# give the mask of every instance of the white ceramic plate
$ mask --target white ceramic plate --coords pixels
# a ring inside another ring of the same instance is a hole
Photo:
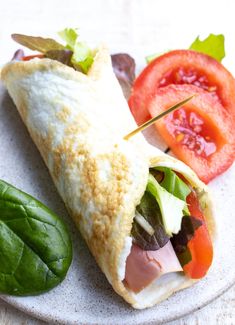
[[[215,204],[216,219],[218,224],[219,234],[216,247],[214,263],[207,277],[192,287],[176,294],[164,302],[153,308],[141,311],[132,309],[120,297],[115,294],[96,264],[66,211],[64,205],[56,191],[45,165],[20,118],[12,102],[2,86],[0,88],[0,177],[39,199],[64,218],[69,225],[73,237],[74,257],[72,265],[64,282],[49,293],[40,296],[19,298],[6,296],[0,296],[4,300],[18,308],[32,315],[50,322],[60,322],[64,324],[148,324],[154,324],[175,319],[202,307],[230,287],[235,281],[235,241],[234,232],[235,182],[235,166],[212,182],[210,186]]]

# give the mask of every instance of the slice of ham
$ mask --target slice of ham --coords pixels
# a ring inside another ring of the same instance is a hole
[[[126,286],[131,290],[136,293],[140,292],[142,290],[156,279],[160,277],[161,275],[172,272],[183,271],[170,241],[166,245],[158,250],[154,251],[145,251],[138,246],[134,244],[132,244],[131,252],[127,258],[126,264],[125,281]]]

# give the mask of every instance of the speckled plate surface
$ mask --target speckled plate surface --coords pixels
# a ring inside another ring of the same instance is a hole
[[[39,199],[62,217],[69,226],[73,237],[74,256],[72,265],[64,282],[56,288],[48,293],[40,296],[19,298],[6,296],[0,296],[4,300],[27,313],[52,323],[75,324],[117,324],[126,324],[130,325],[145,324],[154,324],[168,321],[178,318],[203,306],[222,293],[235,282],[235,238],[234,234],[235,178],[235,166],[209,184],[214,201],[217,224],[219,230],[213,265],[207,277],[192,287],[176,294],[157,306],[146,310],[135,310],[128,306],[119,296],[115,294],[104,276],[99,269],[85,244],[68,215],[62,201],[57,193],[50,176],[39,154],[7,93],[0,83],[0,177]],[[154,52],[151,40],[154,39],[158,53],[167,48],[174,48],[179,45],[175,40],[176,31],[181,35],[185,35],[185,44],[189,44],[199,31],[196,25],[195,30],[179,28],[172,24],[167,25],[162,23],[155,26],[155,13],[148,12],[148,24],[145,20],[144,29],[138,25],[138,18],[142,13],[145,1],[140,1],[143,6],[136,6],[120,9],[120,13],[113,9],[113,17],[123,17],[123,26],[120,32],[119,21],[112,21],[112,27],[109,33],[105,33],[107,27],[102,23],[98,24],[99,35],[104,35],[104,40],[116,51],[127,51],[133,54],[137,60],[139,70],[144,63],[144,55]],[[64,12],[56,9],[59,15],[53,26],[53,30],[57,30],[58,17],[64,17]],[[38,26],[34,27],[34,33],[39,34],[43,24],[39,21]],[[87,33],[89,39],[95,39],[93,27]],[[80,17],[81,26],[87,26],[87,21],[84,13],[84,20]],[[167,17],[162,9],[161,23],[166,21]],[[97,1],[97,7],[94,12],[103,12]],[[9,57],[10,50],[5,51],[5,58]],[[17,21],[18,11],[15,11],[15,18]],[[136,28],[129,28],[132,22]],[[38,16],[43,22],[44,15]],[[132,19],[127,19],[132,11]],[[8,29],[13,29],[9,22]],[[77,19],[74,12],[73,21]],[[216,19],[214,27],[219,23]],[[94,1],[89,4],[94,6]],[[129,22],[125,26],[124,21]],[[135,2],[130,0],[129,4]],[[136,29],[136,34],[132,33]],[[184,44],[181,39],[180,44]]]
[[[64,282],[49,293],[40,296],[19,298],[6,296],[1,296],[5,301],[30,314],[51,322],[59,322],[67,324],[137,324],[152,324],[159,322],[171,320],[184,315],[204,305],[219,295],[233,284],[235,280],[235,274],[234,270],[235,264],[235,240],[233,228],[234,220],[235,192],[235,166],[209,184],[214,198],[216,217],[219,231],[216,248],[216,253],[213,266],[207,277],[192,287],[176,294],[154,308],[140,311],[134,310],[125,303],[120,297],[115,294],[96,264],[66,211],[63,203],[58,195],[40,155],[28,134],[11,100],[5,90],[1,86],[0,91],[0,177],[34,196],[46,204],[64,218],[69,225],[72,233],[74,246],[74,257],[72,265]]]

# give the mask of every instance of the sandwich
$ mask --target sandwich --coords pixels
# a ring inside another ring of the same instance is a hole
[[[6,64],[1,71],[1,78],[15,104],[18,111],[41,155],[66,206],[98,264],[115,291],[134,307],[139,309],[153,306],[177,291],[190,286],[205,275],[211,265],[213,257],[213,241],[215,237],[215,225],[213,217],[211,200],[206,186],[188,166],[150,145],[140,133],[126,141],[124,135],[137,128],[121,89],[112,69],[110,53],[105,46],[101,46],[92,53],[88,69],[77,68],[70,57],[70,61],[64,62],[46,54],[26,60],[14,60]]]

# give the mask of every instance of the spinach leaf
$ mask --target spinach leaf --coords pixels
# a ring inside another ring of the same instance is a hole
[[[144,250],[157,250],[164,246],[169,241],[169,237],[165,232],[162,220],[161,213],[160,209],[156,200],[152,194],[146,191],[143,196],[140,203],[137,207],[137,211],[143,216],[154,229],[156,231],[151,237],[135,220],[132,229],[132,235],[136,244]]]
[[[0,292],[8,294],[21,296],[38,294],[49,290],[56,286],[64,279],[72,260],[72,248],[70,236],[65,225],[59,217],[44,205],[29,195],[17,189],[4,181],[0,180]]]

